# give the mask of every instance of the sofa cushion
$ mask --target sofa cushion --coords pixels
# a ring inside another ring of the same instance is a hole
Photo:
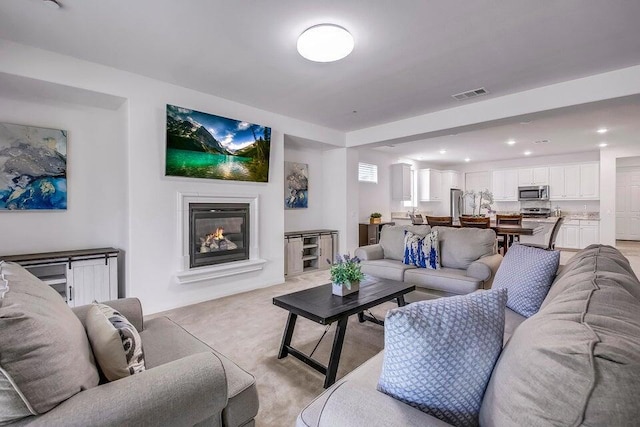
[[[94,303],[88,311],[85,322],[87,333],[94,355],[103,374],[110,382],[144,371],[145,365],[141,339],[137,330],[122,314],[107,305]]]
[[[620,252],[608,247],[590,248],[587,255],[580,253],[580,261],[573,264],[572,269],[579,268],[581,272],[565,271],[551,288],[561,290],[535,315],[526,320],[517,328],[508,342],[495,368],[482,405],[481,420],[482,425],[558,425],[635,425],[640,417],[640,407],[637,403],[637,397],[640,393],[640,302],[628,289],[640,289],[640,283],[634,275],[622,272],[625,268],[612,272],[607,269],[619,264]]]
[[[404,281],[415,285],[419,287],[460,295],[471,293],[482,287],[483,281],[476,278],[466,276],[464,270],[448,268],[441,268],[437,270],[425,269],[415,269],[407,270],[404,275]]]
[[[433,229],[437,230],[440,243],[440,257],[442,266],[466,270],[472,262],[484,256],[496,254],[496,235],[494,231],[489,229],[465,228],[459,228],[438,226]]]
[[[449,423],[460,426],[477,426],[483,394],[495,363],[502,349],[504,328],[504,319],[507,291],[502,289],[475,293],[468,295],[417,302],[388,312],[385,321],[385,349],[383,367],[378,386],[379,390],[395,398]]]
[[[493,284],[493,289],[508,288],[508,299],[507,306],[514,311],[526,317],[530,317],[538,311],[549,291],[559,265],[560,252],[548,250],[516,244],[509,249],[496,274]]]
[[[385,258],[388,259],[402,261],[404,256],[404,232],[407,230],[423,236],[430,232],[431,227],[427,225],[421,225],[415,226],[411,225],[395,226],[386,225],[382,227],[380,238],[380,244],[383,249]]]
[[[222,413],[224,426],[243,426],[257,415],[258,407],[258,399],[255,378],[225,356],[208,346],[171,320],[165,317],[158,317],[145,321],[145,329],[140,333],[145,351],[145,361],[148,369],[200,352],[211,352],[219,358],[224,368],[227,380],[228,396],[228,403]]]
[[[387,259],[383,259],[381,260],[361,261],[361,270],[364,274],[368,274],[376,277],[399,281],[404,281],[404,276],[406,271],[416,269],[415,266],[406,265],[399,261]]]
[[[29,409],[35,414],[40,414],[48,411],[75,394],[98,384],[98,375],[84,327],[57,292],[17,264],[0,262],[0,274],[7,282],[9,290],[5,292],[0,304],[0,367],[15,386]]]

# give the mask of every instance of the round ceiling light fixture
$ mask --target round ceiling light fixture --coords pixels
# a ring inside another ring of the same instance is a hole
[[[333,24],[320,24],[309,28],[300,35],[297,42],[297,49],[300,55],[311,61],[318,62],[333,62],[344,58],[350,54],[354,47],[354,40],[352,35],[344,28]]]

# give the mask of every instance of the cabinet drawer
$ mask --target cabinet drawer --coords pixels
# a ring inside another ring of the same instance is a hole
[[[572,226],[579,226],[580,224],[580,220],[568,220],[564,222],[563,225]]]
[[[600,222],[596,220],[580,220],[580,225],[583,226],[599,226]]]

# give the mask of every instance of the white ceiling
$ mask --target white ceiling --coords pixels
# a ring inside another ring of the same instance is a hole
[[[378,147],[374,149],[398,156],[440,165],[453,165],[465,163],[464,159],[468,157],[471,162],[482,162],[522,158],[526,157],[523,152],[530,151],[530,157],[537,157],[600,150],[599,144],[604,142],[609,145],[603,149],[611,149],[631,145],[640,145],[640,95],[575,106],[517,117],[467,128],[455,134],[449,134],[424,140]],[[605,128],[609,131],[604,134],[597,133],[598,128]],[[516,141],[514,145],[506,144],[509,139]],[[534,142],[548,139],[549,142],[538,144]],[[439,153],[442,149],[446,150],[445,154]]]
[[[354,130],[459,105],[450,95],[484,86],[493,97],[588,75],[640,64],[640,1],[623,0],[503,1],[488,0],[460,1],[444,0],[418,1],[327,0],[314,2],[294,0],[187,1],[163,0],[110,1],[60,0],[64,8],[54,11],[41,0],[1,0],[0,5],[0,37],[119,68],[336,129]],[[296,54],[296,38],[305,28],[326,21],[349,28],[357,43],[352,54],[342,61],[327,64],[311,63]]]

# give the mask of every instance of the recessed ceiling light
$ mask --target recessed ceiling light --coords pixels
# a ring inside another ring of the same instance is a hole
[[[599,128],[597,131],[597,133],[602,134],[606,133],[607,131],[608,133],[608,129],[606,128]]]
[[[56,0],[44,0],[44,3],[52,9],[59,9],[61,6],[61,4]]]
[[[339,26],[332,24],[321,24],[309,28],[300,35],[297,42],[297,49],[301,56],[309,60],[316,62],[331,62],[339,60],[349,55],[352,51],[354,47],[354,40],[352,35],[345,29]]]
[[[444,149],[442,149],[438,152],[441,154],[446,154],[446,150]]]
[[[423,156],[418,156],[418,158],[417,156],[418,160],[422,160],[423,158]]]
[[[526,120],[528,121],[521,121],[520,124],[523,125],[527,125],[533,122],[530,120]]]
[[[605,142],[603,142],[599,144],[599,147],[603,148],[608,146],[609,145]]]
[[[508,145],[512,145],[516,144],[516,141],[512,139],[508,140],[507,143]]]
[[[471,159],[467,157],[467,158],[464,159],[465,162],[470,162]]]
[[[532,154],[532,152],[530,151],[525,151],[524,154],[526,156],[528,156]]]

